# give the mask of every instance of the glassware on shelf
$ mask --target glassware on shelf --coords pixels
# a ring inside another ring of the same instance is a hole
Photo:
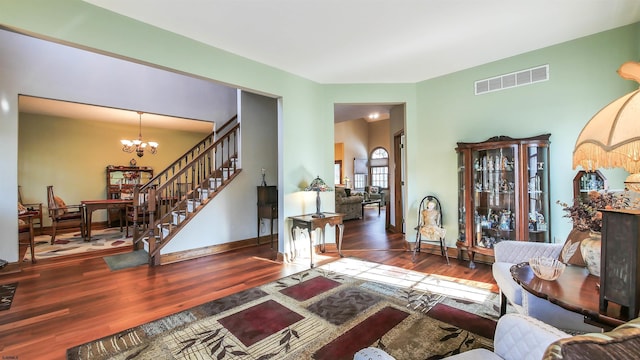
[[[468,252],[472,268],[474,254],[493,255],[494,245],[503,240],[518,240],[542,242],[549,242],[549,174],[548,169],[549,134],[530,138],[516,139],[503,136],[495,137],[479,143],[458,143],[456,150],[458,154],[459,185],[459,207],[466,211],[459,211],[459,231],[473,236],[460,236],[457,245],[461,252]]]

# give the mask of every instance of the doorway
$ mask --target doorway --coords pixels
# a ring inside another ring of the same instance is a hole
[[[371,187],[374,176],[380,176],[379,172],[372,174],[372,168],[371,155],[375,149],[384,149],[388,154],[388,180],[383,182],[388,184],[383,190],[385,197],[379,219],[376,205],[364,207],[363,219],[345,221],[345,227],[361,222],[358,227],[366,228],[365,234],[373,240],[379,236],[384,236],[389,233],[402,233],[402,222],[396,219],[403,219],[403,192],[399,185],[404,183],[397,180],[397,171],[405,166],[399,166],[394,143],[396,135],[404,130],[404,122],[405,104],[400,103],[395,104],[334,104],[334,142],[337,150],[339,145],[340,151],[335,152],[335,161],[342,161],[342,180],[338,186],[345,186],[350,185],[352,193],[363,193],[366,187]],[[358,165],[365,163],[365,171],[357,171]],[[379,248],[380,244],[370,244],[374,248]]]

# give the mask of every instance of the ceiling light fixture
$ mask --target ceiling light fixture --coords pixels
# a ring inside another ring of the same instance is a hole
[[[121,140],[122,147],[122,151],[130,153],[135,151],[138,157],[143,157],[145,149],[149,145],[149,152],[156,155],[158,144],[157,142],[143,142],[141,132],[141,119],[143,112],[137,112],[139,115],[139,134],[138,139],[134,140]]]

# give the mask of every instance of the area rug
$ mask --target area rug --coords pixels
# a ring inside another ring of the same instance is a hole
[[[69,255],[79,254],[92,251],[96,251],[128,246],[132,246],[132,237],[126,237],[125,232],[117,228],[110,228],[101,230],[92,230],[91,241],[85,242],[83,238],[79,232],[61,234],[57,235],[53,245],[50,244],[51,235],[39,235],[34,238],[35,248],[34,247],[36,260],[46,259]],[[27,250],[22,261],[31,261],[31,252]]]
[[[149,260],[149,256],[147,251],[143,250],[135,250],[135,251],[119,254],[108,256],[103,258],[109,267],[112,271],[135,267],[148,264]]]
[[[352,359],[355,352],[370,345],[380,347],[398,359],[435,359],[479,347],[491,348],[495,321],[463,310],[467,302],[483,303],[491,293],[487,290],[458,283],[450,279],[409,271],[401,268],[346,258],[257,287],[249,289],[95,341],[72,348],[66,352],[69,359]],[[448,317],[456,319],[456,313],[464,319],[458,326],[432,318],[429,313],[439,305],[448,307]],[[460,302],[452,301],[458,308],[443,303],[454,295],[462,295]],[[465,321],[479,328],[467,329]],[[445,289],[449,294],[436,291]]]
[[[18,284],[17,282],[8,284],[0,285],[0,311],[10,309]]]

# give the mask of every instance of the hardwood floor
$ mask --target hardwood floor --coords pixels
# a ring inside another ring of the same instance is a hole
[[[36,264],[22,263],[22,271],[10,274],[0,271],[0,284],[19,282],[11,309],[0,312],[0,359],[65,359],[66,349],[242,290],[264,284],[308,268],[308,258],[298,264],[283,264],[272,261],[275,254],[267,244],[154,268],[144,266],[111,272],[101,256],[75,257],[58,260],[41,260]],[[386,233],[384,229],[384,209],[379,217],[377,209],[366,209],[364,219],[346,221],[343,248],[343,255],[429,273],[435,273],[465,281],[484,283],[487,288],[497,291],[489,265],[478,264],[476,269],[470,270],[467,263],[452,258],[449,267],[442,257],[421,253],[414,264],[411,260],[411,253],[404,250],[403,235]],[[329,248],[328,252],[316,258],[320,264],[338,259],[337,252]]]

